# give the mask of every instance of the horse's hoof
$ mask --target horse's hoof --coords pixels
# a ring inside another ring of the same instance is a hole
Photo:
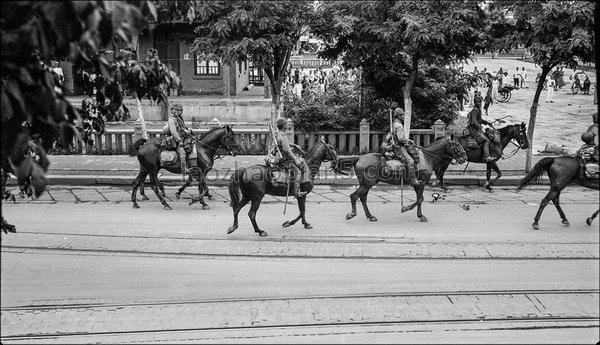
[[[207,204],[203,204],[202,209],[205,210],[209,210],[210,208]]]
[[[562,220],[562,224],[566,226],[570,226],[570,224],[568,220],[567,219],[563,219],[565,220]]]
[[[260,230],[258,231],[259,235],[259,236],[264,237],[268,236],[268,233],[264,231]]]
[[[493,193],[494,192],[493,188],[489,187],[487,187],[488,191],[488,192]]]
[[[166,210],[172,210],[172,209],[169,205],[165,205],[164,208]]]
[[[403,213],[409,210],[409,207],[407,206],[403,206],[401,209],[401,213]]]
[[[145,196],[146,195],[141,195],[141,199],[144,200],[149,200],[149,197]]]
[[[228,228],[227,233],[228,234],[230,234],[234,232],[237,228],[237,227],[232,226]]]
[[[356,215],[356,213],[348,213],[346,216],[346,220],[349,220],[355,217]]]
[[[177,199],[180,199],[181,197],[181,193],[177,192],[176,191],[175,195]]]
[[[369,221],[374,222],[379,220],[374,216],[370,215],[372,216],[367,217]]]
[[[420,216],[422,217],[419,217],[421,222],[428,222],[428,219],[424,216]]]
[[[214,200],[214,197],[212,195],[208,194],[205,196],[210,200]]]
[[[287,221],[283,223],[282,226],[284,228],[286,228],[292,225],[290,221]]]
[[[305,223],[304,226],[305,229],[313,229],[313,226],[311,224],[307,223]]]
[[[134,203],[133,206],[133,208],[139,209],[141,207],[136,203]]]
[[[592,222],[593,222],[593,218],[592,217],[588,217],[586,220],[586,224],[589,226],[591,226]]]
[[[534,230],[539,230],[540,228],[538,224],[536,223],[532,223],[532,226]]]

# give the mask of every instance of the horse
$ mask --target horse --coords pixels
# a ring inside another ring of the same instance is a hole
[[[154,138],[149,140],[141,138],[133,145],[134,149],[130,155],[136,155],[140,164],[140,170],[133,183],[133,190],[131,198],[134,208],[140,208],[136,200],[137,189],[141,186],[141,193],[146,200],[148,199],[143,192],[143,182],[149,174],[153,190],[166,210],[172,209],[164,199],[165,194],[163,185],[158,179],[158,172],[162,168],[173,173],[181,174],[181,167],[179,163],[167,166],[162,164],[160,160],[161,144],[161,138]],[[208,192],[208,188],[206,184],[205,178],[207,174],[213,167],[215,153],[222,147],[233,154],[233,150],[237,148],[233,130],[228,126],[217,127],[212,129],[203,135],[200,139],[196,139],[197,159],[198,171],[194,173],[198,181],[199,197],[191,202],[199,202],[205,210],[211,209],[204,201],[204,197]],[[181,192],[192,182],[192,175],[190,175],[183,186],[180,187],[176,195],[179,199]]]
[[[43,192],[48,183],[45,175],[50,163],[43,147],[35,140],[30,138],[29,134],[25,133],[20,133],[15,136],[14,144],[9,152],[8,145],[3,145],[2,152],[2,162],[0,169],[2,194],[3,200],[9,200],[16,201],[14,195],[6,190],[6,185],[10,174],[15,174],[21,195],[25,194],[29,197],[36,198],[40,196]],[[15,233],[17,228],[2,216],[1,229],[4,233]]]
[[[228,188],[233,212],[234,221],[232,226],[228,228],[227,234],[233,233],[238,227],[238,215],[241,209],[249,202],[251,202],[250,210],[248,214],[255,232],[262,236],[268,236],[267,232],[260,229],[256,221],[256,215],[261,202],[263,198],[266,194],[278,196],[287,196],[290,192],[290,186],[275,186],[269,181],[270,167],[258,164],[252,166],[235,170]],[[302,191],[309,192],[313,189],[313,180],[322,162],[327,161],[337,161],[337,154],[331,145],[321,139],[303,156],[310,170],[310,183],[307,183],[302,186]],[[284,222],[282,226],[285,228],[295,224],[301,218],[305,229],[312,229],[312,225],[307,222],[305,218],[305,206],[307,194],[297,199],[300,213],[294,220]]]
[[[390,171],[386,166],[386,157],[379,153],[368,153],[357,157],[351,157],[339,159],[338,164],[334,171],[344,172],[350,169],[350,163],[354,161],[353,168],[359,182],[359,188],[350,195],[352,210],[346,216],[347,220],[354,218],[356,214],[356,200],[360,199],[364,209],[366,217],[371,221],[377,221],[376,217],[371,214],[367,205],[367,195],[370,189],[380,181],[395,185],[401,185],[407,177],[406,168],[399,172]],[[420,160],[417,167],[417,173],[422,183],[414,187],[417,198],[416,202],[408,206],[403,206],[401,212],[403,213],[417,207],[417,217],[423,222],[429,221],[422,213],[423,194],[426,183],[430,180],[432,173],[443,165],[448,164],[454,159],[461,165],[467,158],[466,153],[461,145],[451,136],[442,137],[425,147],[418,149]]]
[[[545,207],[552,201],[558,212],[562,220],[562,224],[567,226],[570,224],[564,212],[560,206],[559,200],[561,191],[569,184],[575,183],[585,187],[597,190],[599,189],[599,180],[586,177],[584,171],[585,167],[583,162],[579,157],[563,156],[557,157],[546,157],[537,162],[530,172],[521,180],[517,188],[517,192],[529,185],[539,183],[543,174],[546,173],[550,181],[550,190],[542,200],[532,223],[532,227],[536,230],[540,229],[538,222]],[[586,219],[586,223],[590,225],[599,212],[597,210],[594,214]]]
[[[457,138],[457,140],[467,153],[467,158],[468,162],[479,163],[486,163],[486,178],[485,188],[492,192],[493,190],[491,186],[503,175],[496,163],[500,157],[498,157],[492,161],[486,162],[483,159],[483,150],[481,147],[477,148],[468,148],[467,143],[467,136],[462,136]],[[523,122],[520,124],[514,124],[498,129],[500,136],[500,146],[502,153],[507,145],[511,143],[516,146],[515,150],[510,156],[514,155],[520,149],[527,149],[529,145],[525,123]],[[436,177],[442,189],[446,189],[444,183],[443,177],[449,165],[450,164],[443,164],[435,171]],[[497,175],[494,180],[490,183],[491,174],[492,168]]]

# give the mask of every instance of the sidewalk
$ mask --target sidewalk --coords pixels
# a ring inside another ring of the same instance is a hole
[[[125,155],[50,155],[49,158],[51,163],[47,175],[50,185],[130,185],[139,171],[139,164],[136,157]],[[264,156],[226,156],[221,159],[216,160],[212,171],[207,175],[208,185],[223,186],[228,185],[231,174],[237,168],[246,167],[256,164],[264,164]],[[471,163],[459,165],[450,165],[444,177],[444,181],[449,185],[484,185],[486,178],[485,164]],[[500,186],[515,186],[525,174],[525,151],[521,150],[508,159],[502,159],[497,163],[503,175],[495,185]],[[346,185],[357,185],[358,181],[354,175],[346,176],[336,174],[329,169],[329,162],[324,162],[315,178],[315,184]],[[168,185],[180,185],[180,176],[162,169],[159,174],[160,181]],[[533,156],[532,165],[544,156]],[[434,175],[430,182],[436,181]],[[496,175],[492,171],[492,180]],[[13,178],[9,182],[15,183]]]

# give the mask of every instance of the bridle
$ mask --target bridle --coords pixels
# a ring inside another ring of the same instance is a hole
[[[219,145],[216,147],[209,144],[194,136],[192,136],[192,139],[196,142],[204,146],[212,149],[216,151],[216,155],[213,159],[220,159],[224,157],[226,155],[219,153],[220,146],[221,147],[225,147],[228,152],[229,150],[230,155],[234,156],[234,154],[231,147],[232,146],[230,142],[235,139],[233,133],[226,129],[226,133],[223,136],[219,141]],[[229,142],[226,144],[222,143],[225,139]]]
[[[514,126],[518,126],[519,128],[516,135],[509,142],[516,146],[515,149],[508,154],[506,155],[502,155],[502,159],[507,159],[512,157],[521,149],[522,149],[526,142],[526,136],[525,129],[522,125],[518,124],[520,125],[512,125]]]

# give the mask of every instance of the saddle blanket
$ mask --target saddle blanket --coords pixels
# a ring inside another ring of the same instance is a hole
[[[178,155],[176,151],[168,150],[162,150],[160,154],[160,159],[161,165],[166,166],[170,166],[179,164],[178,161],[179,163]]]
[[[282,187],[287,186],[290,182],[290,173],[286,171],[274,169],[270,169],[269,176],[270,183],[275,187]]]
[[[587,163],[584,168],[585,174],[586,177],[592,179],[599,179],[600,177],[600,165],[595,163]]]

